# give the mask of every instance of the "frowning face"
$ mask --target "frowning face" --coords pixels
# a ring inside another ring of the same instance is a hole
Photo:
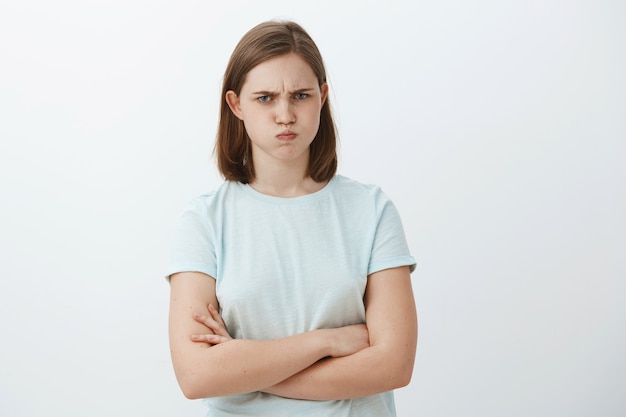
[[[320,113],[328,92],[328,87],[325,83],[321,86],[309,64],[298,55],[293,53],[276,57],[259,64],[248,73],[239,95],[232,91],[227,92],[226,101],[236,117],[242,120],[252,143],[252,154],[254,166],[260,168],[260,164],[291,163],[307,165],[309,158],[309,147],[319,129]]]

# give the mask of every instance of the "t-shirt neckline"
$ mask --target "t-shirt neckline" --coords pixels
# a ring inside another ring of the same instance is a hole
[[[339,175],[334,175],[326,185],[316,192],[296,197],[282,197],[267,195],[256,190],[248,184],[237,182],[236,184],[247,194],[258,200],[260,200],[269,203],[281,205],[296,204],[306,203],[322,197],[328,193],[333,188],[338,176]]]

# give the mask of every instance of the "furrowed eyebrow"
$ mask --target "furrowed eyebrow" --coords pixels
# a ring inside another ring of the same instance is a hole
[[[274,96],[278,95],[278,93],[269,91],[258,91],[252,93],[253,95],[268,96]],[[310,92],[316,90],[313,88],[302,88],[304,89],[300,89],[293,91],[289,92],[289,94],[309,93]]]

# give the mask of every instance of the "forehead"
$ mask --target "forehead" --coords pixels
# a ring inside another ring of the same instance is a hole
[[[309,87],[315,87],[319,84],[316,76],[309,64],[303,58],[296,54],[292,54],[283,55],[270,59],[261,63],[252,69],[247,75],[244,83],[242,87],[242,91],[254,90],[255,91],[276,91],[287,88],[289,89]]]

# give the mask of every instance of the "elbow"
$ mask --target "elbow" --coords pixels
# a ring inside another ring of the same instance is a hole
[[[201,396],[197,395],[195,391],[191,391],[183,389],[182,390],[184,397],[190,400],[197,400],[202,398]]]
[[[200,395],[196,392],[192,391],[191,392],[187,391],[187,392],[183,390],[183,394],[185,397],[186,398],[190,400],[197,400],[201,399],[208,398],[208,397]]]
[[[391,368],[390,366],[385,374],[383,378],[379,378],[384,375],[378,374],[378,380],[380,383],[376,391],[377,392],[389,391],[405,387],[410,383],[412,375],[412,369]]]
[[[206,397],[205,393],[201,393],[199,388],[199,384],[194,381],[193,382],[193,378],[179,378],[178,382],[181,390],[183,394],[187,399],[192,400],[200,399]]]
[[[199,391],[197,389],[181,386],[181,388],[182,392],[185,397],[186,398],[190,400],[195,400],[205,398],[204,396],[200,395]]]
[[[414,363],[414,356],[410,355],[412,356],[406,357],[402,360],[397,360],[391,367],[389,377],[391,389],[396,389],[408,386],[412,378]],[[397,356],[396,359],[400,359]]]
[[[408,345],[401,353],[393,356],[397,359],[394,375],[395,375],[396,388],[401,388],[407,386],[411,381],[413,373],[416,353],[416,344],[412,345]]]
[[[409,367],[403,367],[403,368],[398,374],[396,378],[396,387],[393,389],[401,388],[406,386],[410,383],[412,376],[413,367],[411,366]]]
[[[192,400],[207,398],[215,396],[207,387],[206,381],[202,381],[195,375],[191,374],[189,375],[181,376],[177,378],[179,386],[183,394],[187,399]]]
[[[384,353],[379,356],[375,366],[371,366],[375,371],[376,378],[380,383],[380,392],[402,388],[408,385],[411,381],[413,372],[415,355],[412,350],[404,350],[400,351],[392,348],[382,348]]]
[[[400,369],[390,374],[385,387],[384,386],[384,390],[392,390],[402,388],[406,386],[410,383],[412,376],[412,368],[408,369]]]
[[[206,368],[202,366],[203,364],[196,360],[188,358],[182,359],[180,354],[173,358],[173,359],[173,370],[180,389],[183,395],[188,399],[193,400],[212,397],[220,395],[214,391],[217,389],[217,385],[210,382],[213,381],[204,374],[208,373]]]

